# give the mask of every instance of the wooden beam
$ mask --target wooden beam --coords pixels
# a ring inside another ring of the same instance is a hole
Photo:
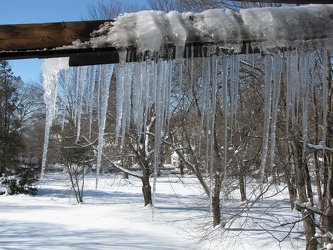
[[[99,28],[99,26],[113,20],[99,20],[97,21],[86,21],[64,22],[33,24],[0,25],[0,60],[24,59],[29,58],[41,58],[64,57],[70,57],[70,66],[76,66],[111,63],[119,63],[119,56],[117,50],[114,48],[78,48],[80,49],[65,48],[62,46],[71,45],[77,40],[84,42],[90,41],[91,33]]]
[[[92,32],[106,21],[100,20],[98,21],[66,22],[31,24],[3,25],[0,26],[0,51],[29,50],[37,50],[52,49],[68,45],[72,45],[73,41],[79,40],[82,42],[89,41]]]
[[[70,57],[69,64],[70,66],[74,66],[95,65],[102,64],[119,63],[119,55],[117,49],[110,47],[106,48],[101,48],[69,49],[61,49],[53,50],[55,49],[33,50],[7,51],[0,52],[0,60],[12,60],[19,59],[38,58],[40,59],[45,58]]]

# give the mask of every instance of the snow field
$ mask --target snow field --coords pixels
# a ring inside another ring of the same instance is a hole
[[[303,245],[301,225],[295,227],[288,238],[289,227],[278,227],[279,224],[297,219],[297,213],[290,211],[287,200],[287,194],[285,190],[274,196],[270,196],[277,191],[273,186],[266,195],[271,197],[252,205],[250,210],[244,209],[244,213],[227,226],[228,230],[211,227],[211,217],[209,213],[209,200],[202,192],[196,179],[192,176],[186,176],[182,178],[173,177],[157,177],[156,205],[152,214],[152,207],[143,207],[143,200],[141,192],[141,182],[137,179],[124,180],[117,176],[100,176],[98,190],[95,189],[95,176],[89,176],[86,180],[84,203],[77,205],[74,195],[70,190],[69,184],[64,175],[59,173],[53,174],[47,173],[39,189],[39,195],[34,197],[22,195],[10,196],[0,196],[0,216],[1,226],[0,249],[261,249],[302,249]],[[238,189],[230,193],[228,200],[224,200],[222,210],[222,217],[228,219],[241,210],[238,195]],[[286,237],[282,244],[278,242]]]

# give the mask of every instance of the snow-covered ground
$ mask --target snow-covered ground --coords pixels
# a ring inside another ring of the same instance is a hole
[[[301,225],[296,226],[288,237],[288,233],[292,226],[279,227],[280,223],[288,222],[298,219],[298,212],[291,212],[285,190],[253,205],[250,212],[246,211],[230,226],[229,230],[218,228],[212,230],[209,209],[209,204],[196,179],[190,175],[180,178],[173,176],[159,177],[157,181],[156,200],[156,207],[143,207],[143,201],[140,180],[132,178],[128,181],[121,180],[121,176],[101,176],[98,190],[95,190],[95,180],[93,176],[87,178],[84,196],[84,203],[77,205],[74,195],[70,190],[68,181],[63,173],[54,173],[46,175],[39,189],[39,195],[35,196],[18,195],[12,196],[0,196],[0,249],[175,249],[305,249]],[[229,199],[224,201],[223,209],[224,217],[235,213],[235,208],[241,204],[238,198],[238,192],[229,194]],[[274,193],[278,190],[274,187],[267,195]]]

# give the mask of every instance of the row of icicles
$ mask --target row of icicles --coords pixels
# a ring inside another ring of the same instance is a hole
[[[318,77],[322,79],[322,93],[323,127],[326,127],[327,105],[326,107],[327,78],[326,51],[308,51],[300,49],[291,51],[279,52],[262,56],[257,54],[253,55],[221,54],[198,58],[178,58],[171,60],[151,60],[127,63],[122,62],[116,65],[104,65],[77,67],[66,71],[64,85],[62,92],[62,104],[56,108],[57,85],[59,81],[57,76],[60,70],[67,67],[58,62],[64,59],[47,59],[43,69],[44,75],[45,99],[47,107],[46,131],[42,170],[44,175],[50,127],[56,111],[64,117],[63,126],[67,115],[71,115],[75,121],[78,139],[81,133],[81,119],[83,114],[89,116],[89,134],[87,138],[91,138],[91,128],[94,119],[92,111],[97,110],[99,131],[97,151],[97,162],[96,189],[98,185],[98,181],[104,144],[104,133],[108,108],[108,104],[110,84],[113,72],[116,76],[116,118],[115,141],[119,147],[123,146],[125,136],[131,122],[135,124],[138,135],[142,135],[142,131],[146,131],[148,113],[153,109],[156,114],[154,147],[155,153],[153,195],[156,191],[156,180],[160,158],[159,152],[163,136],[168,127],[171,116],[172,95],[171,95],[175,72],[178,72],[178,81],[182,84],[200,84],[202,88],[200,99],[201,110],[200,131],[198,138],[198,151],[201,152],[201,140],[207,139],[205,151],[208,161],[206,165],[210,170],[211,176],[210,181],[212,190],[213,148],[214,140],[208,135],[213,134],[217,101],[217,92],[218,86],[222,88],[221,102],[224,120],[224,144],[226,149],[228,142],[228,125],[232,127],[236,120],[239,107],[239,99],[240,73],[241,63],[255,62],[254,58],[263,57],[265,83],[264,90],[265,102],[261,164],[261,177],[263,182],[265,170],[272,171],[274,160],[277,115],[279,111],[279,102],[282,79],[286,79],[286,132],[289,128],[289,120],[294,121],[297,113],[301,111],[303,142],[303,151],[307,144],[309,96]],[[224,181],[227,177],[227,150],[224,150]],[[315,76],[315,66],[320,59],[321,63],[321,76]],[[190,82],[183,83],[183,72],[190,74]],[[64,114],[66,105],[72,105],[72,114]],[[201,74],[194,67],[194,63],[201,62]],[[68,103],[68,96],[74,94],[73,103]],[[322,142],[326,141],[325,129],[323,129]],[[282,68],[286,64],[286,71]]]

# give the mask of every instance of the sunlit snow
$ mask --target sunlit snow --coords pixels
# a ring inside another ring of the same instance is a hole
[[[144,208],[142,204],[141,184],[139,179],[131,178],[125,182],[121,175],[104,176],[100,178],[99,190],[95,190],[95,175],[86,175],[84,203],[77,205],[67,176],[62,173],[46,173],[38,196],[17,195],[13,196],[1,196],[0,211],[1,230],[0,249],[22,249],[26,250],[35,249],[92,249],[132,250],[144,249],[153,250],[160,249],[164,250],[197,249],[205,250],[214,249],[226,249],[230,250],[243,249],[251,250],[264,249],[305,249],[302,240],[294,240],[300,237],[299,228],[294,228],[289,236],[281,243],[277,242],[288,235],[291,226],[275,228],[275,226],[298,218],[297,213],[289,210],[287,195],[284,191],[275,197],[268,193],[269,199],[259,204],[254,212],[245,212],[251,219],[246,216],[238,218],[229,230],[204,228],[209,222],[208,208],[209,204],[202,194],[197,179],[192,176],[185,176],[181,179],[174,176],[159,177],[159,187],[156,197],[159,205],[155,207],[155,216],[152,221],[151,208]],[[270,232],[255,223],[264,220]],[[238,193],[236,189],[232,197],[238,200]],[[231,217],[233,212],[227,210],[222,213],[228,213]]]

